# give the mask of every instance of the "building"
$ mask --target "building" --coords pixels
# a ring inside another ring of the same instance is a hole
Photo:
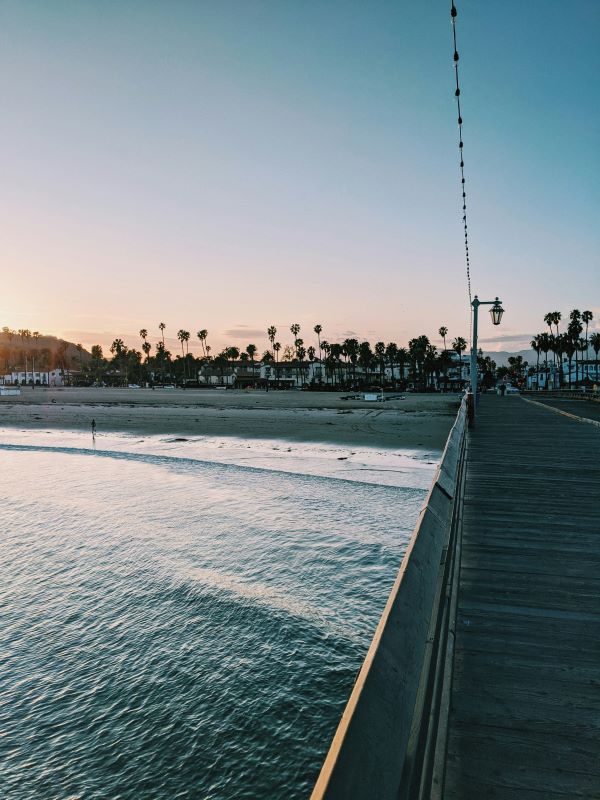
[[[0,376],[3,385],[34,385],[50,387],[61,387],[65,385],[65,375],[62,369],[56,369],[44,371],[14,371]]]
[[[568,358],[563,358],[561,366],[551,361],[548,365],[540,363],[539,368],[532,367],[527,377],[526,385],[528,390],[565,389],[578,387],[600,385],[600,365],[594,360],[587,359],[576,362],[573,357],[570,364]],[[561,370],[562,372],[562,388],[561,385]]]

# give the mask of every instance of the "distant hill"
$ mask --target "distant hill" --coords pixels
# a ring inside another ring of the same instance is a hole
[[[523,360],[527,362],[530,366],[536,364],[537,356],[535,352],[531,348],[514,352],[502,351],[496,352],[483,350],[484,357],[489,356],[494,361],[495,361],[498,367],[503,366],[507,366],[509,357],[522,356]],[[543,359],[544,355],[540,355],[541,359]]]
[[[48,368],[57,361],[57,357],[64,351],[63,358],[68,366],[74,368],[78,367],[80,363],[86,365],[91,359],[91,354],[83,348],[78,349],[77,344],[57,337],[27,330],[14,331],[4,326],[0,331],[0,370],[7,370],[11,368],[19,368],[24,360],[25,355],[40,359],[40,365],[47,362]]]

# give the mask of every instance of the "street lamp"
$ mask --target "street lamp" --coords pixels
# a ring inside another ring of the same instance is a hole
[[[478,309],[480,305],[491,305],[490,312],[493,325],[499,325],[501,321],[504,310],[498,297],[493,301],[480,301],[476,294],[471,304],[473,309],[473,324],[470,369],[470,376],[471,390],[473,397],[473,403],[476,404],[477,388],[477,346],[478,324]]]

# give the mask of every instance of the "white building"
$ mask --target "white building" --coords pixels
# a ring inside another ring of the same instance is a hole
[[[46,371],[13,371],[7,374],[0,376],[0,379],[4,385],[37,385],[49,387],[61,387],[65,385],[64,374],[62,370],[57,369]]]
[[[588,380],[593,384],[600,386],[600,369],[595,360],[587,360],[576,363],[574,358],[569,362],[568,358],[563,358],[562,365],[562,389],[572,388],[586,384]],[[539,372],[535,366],[532,372],[527,377],[527,389],[533,390],[560,389],[560,367],[556,364],[549,361],[547,369],[545,363],[540,362]]]

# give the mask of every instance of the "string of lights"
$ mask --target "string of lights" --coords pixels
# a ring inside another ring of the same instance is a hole
[[[451,17],[454,49],[453,58],[456,84],[455,93],[457,104],[459,135],[459,147],[462,202],[462,219],[464,227],[464,235],[467,285],[470,305],[472,301],[469,247],[467,217],[466,192],[464,166],[463,120],[461,108],[461,94],[459,78],[459,55],[457,47],[456,24],[457,10],[453,0],[451,1]]]

